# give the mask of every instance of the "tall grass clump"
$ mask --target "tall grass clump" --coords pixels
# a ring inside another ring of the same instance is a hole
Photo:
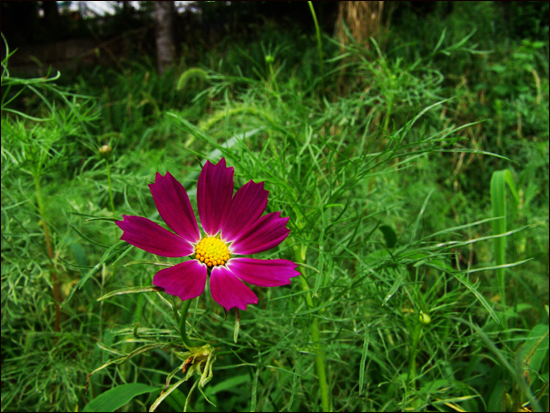
[[[548,246],[547,131],[536,117],[521,117],[521,139],[511,140],[518,131],[511,108],[543,114],[548,107],[547,45],[520,42],[506,50],[491,51],[464,20],[413,50],[387,40],[386,49],[373,40],[367,48],[350,38],[345,46],[320,35],[294,39],[281,33],[252,44],[238,44],[158,76],[151,61],[121,62],[123,69],[94,68],[94,78],[78,78],[72,92],[55,85],[56,78],[26,80],[10,76],[3,61],[2,144],[2,405],[6,410],[329,411],[489,411],[548,410]],[[183,303],[151,284],[158,270],[183,261],[178,258],[160,258],[119,240],[122,233],[114,223],[126,215],[139,215],[164,226],[147,185],[169,171],[184,187],[196,212],[198,176],[207,159],[215,164],[223,158],[235,171],[235,190],[250,181],[263,182],[270,195],[266,213],[281,211],[291,232],[282,244],[253,258],[291,260],[301,273],[289,285],[276,288],[251,287],[260,300],[245,311],[225,311],[208,292]],[[499,98],[490,87],[504,82],[485,68],[499,66],[509,81]],[[324,73],[320,70],[319,44],[322,49]],[[308,42],[307,51],[291,46]],[[408,30],[396,27],[396,39]]]

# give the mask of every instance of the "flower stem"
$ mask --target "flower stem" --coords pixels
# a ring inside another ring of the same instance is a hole
[[[180,323],[179,327],[180,335],[184,344],[188,349],[192,347],[194,347],[190,340],[189,339],[186,333],[186,321],[187,315],[192,299],[191,299],[184,301],[179,321]]]
[[[111,211],[114,218],[115,212],[114,202],[113,198],[112,189],[111,177],[110,168],[110,164],[108,160],[107,159],[105,160],[106,164],[106,170],[108,185],[109,198],[110,200]],[[114,226],[114,229],[115,241],[118,237],[117,228],[118,227]]]
[[[320,342],[319,323],[318,318],[310,314],[312,321],[310,329],[312,338],[313,348],[315,355],[315,363],[321,394],[321,398],[322,410],[325,412],[330,412],[329,389],[327,382],[325,360]],[[300,279],[303,290],[306,291],[306,302],[310,310],[314,308],[313,300],[310,289],[305,276],[301,274]],[[297,263],[305,263],[305,256],[307,248],[305,245],[302,245],[295,249],[295,257]]]
[[[110,165],[107,159],[106,161],[106,169],[108,184],[109,197],[110,199],[111,210],[113,214],[115,213],[115,209],[114,204],[112,190],[111,178],[110,169]]]
[[[384,124],[384,131],[388,131],[389,124],[392,113],[393,103],[393,98],[390,97],[389,101],[387,103],[387,110],[385,119]]]
[[[44,232],[48,255],[51,263],[51,271],[54,297],[55,317],[55,321],[54,330],[56,333],[60,331],[60,309],[59,304],[61,300],[58,281],[54,263],[54,255],[47,223],[45,217],[45,210],[42,198],[39,173],[35,173],[34,176],[36,195],[39,213],[41,218],[41,222]]]
[[[416,390],[416,359],[419,340],[422,333],[420,323],[415,323],[412,328],[411,337],[411,344],[409,356],[409,381],[411,389]]]
[[[278,92],[279,91],[277,81],[276,81],[274,72],[273,65],[272,63],[269,63],[270,75],[270,79],[269,83],[273,83],[276,92]]]

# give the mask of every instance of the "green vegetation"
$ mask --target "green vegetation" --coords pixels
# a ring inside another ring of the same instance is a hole
[[[548,305],[549,125],[548,41],[504,31],[495,3],[468,2],[458,4],[448,16],[436,12],[422,20],[406,9],[381,42],[343,47],[324,35],[320,51],[315,31],[308,36],[269,29],[254,43],[234,42],[197,53],[194,64],[182,63],[160,77],[147,57],[111,68],[99,67],[76,76],[25,79],[9,73],[9,52],[2,66],[2,411],[70,411],[100,408],[147,412],[171,382],[157,411],[320,411],[327,402],[333,411],[518,411],[525,402],[537,411],[548,411]],[[251,180],[264,182],[269,194],[268,209],[289,217],[290,236],[278,247],[257,257],[289,259],[304,265],[290,287],[253,288],[260,301],[243,312],[226,314],[207,291],[190,305],[187,320],[188,338],[212,345],[200,349],[212,367],[212,377],[199,377],[196,365],[180,371],[188,355],[180,337],[178,312],[188,306],[149,286],[159,267],[155,257],[120,240],[121,231],[112,223],[124,214],[145,216],[163,225],[147,186],[158,172],[169,172],[185,185],[195,209],[197,175],[206,159],[217,161],[223,156],[235,169],[236,188]],[[325,58],[322,77],[320,54]]]

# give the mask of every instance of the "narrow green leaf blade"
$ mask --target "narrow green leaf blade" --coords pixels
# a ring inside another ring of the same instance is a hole
[[[159,389],[142,383],[130,383],[113,388],[101,394],[86,405],[82,412],[112,412],[130,402],[135,397],[139,395],[152,392]]]
[[[364,337],[364,342],[363,349],[360,362],[359,387],[359,395],[361,395],[363,391],[364,383],[364,379],[366,363],[368,352],[369,342],[369,338],[368,329],[366,329]]]
[[[165,290],[161,287],[153,286],[148,286],[146,287],[134,287],[116,290],[106,294],[97,299],[97,301],[101,301],[114,296],[120,295],[140,293],[151,292],[161,292]]]
[[[398,290],[403,283],[405,277],[401,274],[399,274],[396,278],[390,290],[384,299],[382,305],[383,307]]]
[[[387,249],[391,249],[396,245],[397,241],[397,237],[395,231],[388,225],[382,225],[378,228],[383,234],[385,241]]]
[[[460,275],[454,272],[453,276],[470,290],[487,310],[496,323],[500,325],[500,321],[497,315],[490,305],[480,292],[470,283],[466,280]]]
[[[506,207],[505,180],[506,170],[494,172],[491,179],[491,199],[493,218],[497,218],[492,223],[493,231],[493,235],[499,235],[506,232]],[[493,238],[495,259],[496,265],[501,265],[505,264],[506,237]],[[504,270],[498,270],[497,273],[500,279],[504,274]]]

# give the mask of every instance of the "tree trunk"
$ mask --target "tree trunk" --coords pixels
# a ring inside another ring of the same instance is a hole
[[[175,48],[173,34],[173,25],[175,10],[173,1],[155,1],[156,42],[157,48],[158,72],[159,74],[163,74],[169,66],[173,63],[175,55]]]
[[[57,22],[60,16],[58,7],[57,2],[43,1],[42,4],[42,8],[44,12],[44,19]]]
[[[335,35],[341,45],[340,54],[346,52],[345,47],[355,42],[361,47],[367,50],[371,49],[370,37],[379,42],[382,36],[387,30],[389,26],[389,17],[387,17],[387,21],[385,25],[382,18],[383,16],[384,1],[339,1],[338,18],[335,28]],[[349,77],[346,71],[346,65],[342,64],[336,87],[342,94],[346,94],[349,88],[355,80],[355,76]],[[357,62],[360,54],[369,59],[373,57],[368,53],[361,51],[355,53],[345,58],[341,63]],[[395,7],[395,2],[390,2],[389,16]],[[384,44],[379,44],[382,50]],[[345,24],[347,31],[343,28]],[[352,40],[349,35],[354,39]]]
[[[42,1],[42,8],[44,12],[43,22],[47,30],[59,30],[59,20],[60,16],[58,6],[56,1]]]
[[[345,45],[349,44],[350,40],[343,27],[342,22],[343,21],[351,34],[358,44],[369,50],[369,41],[370,37],[377,39],[383,28],[382,17],[384,1],[340,1],[339,6],[338,19],[336,28],[336,32],[339,42]]]

